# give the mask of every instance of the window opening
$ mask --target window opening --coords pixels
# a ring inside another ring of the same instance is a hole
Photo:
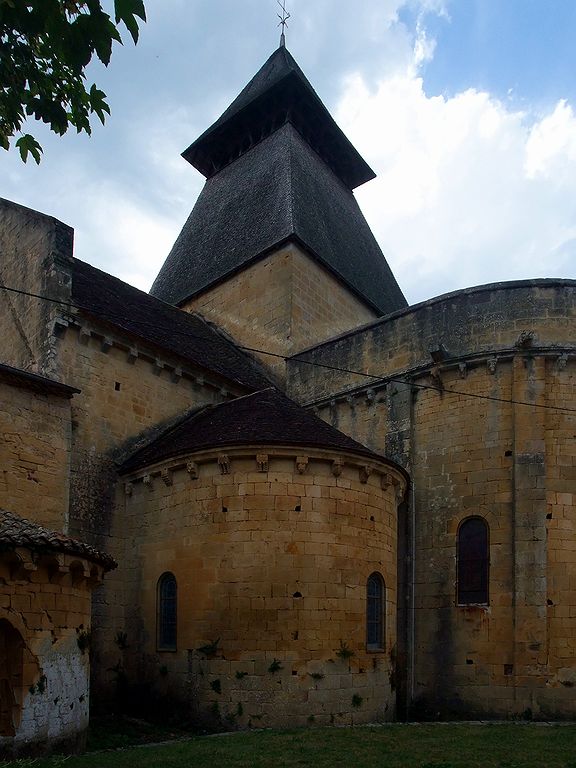
[[[160,577],[158,584],[157,599],[157,642],[158,650],[176,650],[177,644],[177,584],[175,576],[171,573],[167,572]]]
[[[366,634],[366,644],[368,650],[380,650],[384,648],[385,640],[385,628],[384,624],[385,610],[385,585],[382,576],[378,573],[374,573],[368,578],[367,585],[367,611]]]
[[[483,604],[488,604],[489,564],[489,530],[486,521],[479,517],[473,517],[462,521],[458,531],[457,554],[457,601],[458,605]]]

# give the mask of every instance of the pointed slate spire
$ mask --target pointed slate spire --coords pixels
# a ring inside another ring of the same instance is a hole
[[[378,314],[387,314],[404,307],[407,303],[351,191],[375,175],[335,123],[286,47],[279,47],[218,120],[182,154],[207,177],[206,185],[151,289],[151,294],[169,303],[182,304],[288,242],[294,242],[329,271]]]
[[[346,185],[351,190],[376,176],[339,128],[286,47],[280,45],[217,121],[183,152],[183,157],[208,178],[217,172],[286,123],[290,122]]]

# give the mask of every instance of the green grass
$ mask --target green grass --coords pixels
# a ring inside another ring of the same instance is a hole
[[[576,725],[541,726],[533,724],[510,724],[474,725],[462,724],[410,725],[394,724],[379,727],[333,728],[313,728],[295,731],[276,731],[266,730],[215,736],[200,736],[162,746],[134,747],[118,751],[99,752],[77,757],[47,759],[21,762],[27,768],[137,768],[277,768],[294,768],[298,766],[370,768],[576,768]]]

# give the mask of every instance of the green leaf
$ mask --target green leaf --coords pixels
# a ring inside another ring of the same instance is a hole
[[[33,136],[29,134],[25,134],[16,141],[16,145],[19,149],[21,158],[26,164],[28,157],[30,153],[38,165],[41,159],[42,148]]]
[[[143,0],[115,0],[115,15],[116,23],[123,22],[130,33],[135,43],[137,43],[139,35],[138,23],[135,17],[139,17],[142,21],[146,21],[146,15]]]
[[[93,84],[90,89],[89,96],[91,111],[96,113],[103,125],[105,121],[105,113],[109,115],[110,113],[110,108],[105,100],[106,94],[97,88],[95,84]]]

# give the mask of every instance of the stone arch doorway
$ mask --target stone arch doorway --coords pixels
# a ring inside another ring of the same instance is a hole
[[[0,619],[0,736],[14,736],[19,707],[20,692],[22,687],[24,642],[20,632],[13,627],[11,623],[4,619]]]

